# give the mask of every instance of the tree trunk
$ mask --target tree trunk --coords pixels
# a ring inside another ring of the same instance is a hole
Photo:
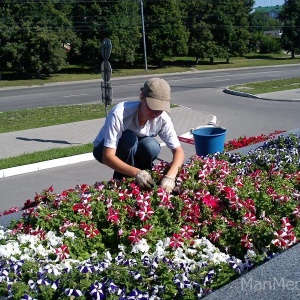
[[[295,52],[293,50],[291,53],[291,59],[295,59]]]

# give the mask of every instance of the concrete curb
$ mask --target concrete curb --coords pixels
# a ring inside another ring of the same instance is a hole
[[[224,89],[223,92],[229,94],[239,96],[251,98],[262,100],[271,101],[291,102],[300,102],[300,99],[280,99],[268,98],[262,97],[249,93],[237,91],[232,90],[227,87],[227,88]]]
[[[81,162],[93,160],[94,158],[92,153],[87,153],[85,154],[75,155],[73,156],[55,159],[47,161],[44,161],[37,163],[26,165],[9,168],[0,170],[0,179],[3,178],[12,176],[17,175],[43,170],[56,167],[68,165]]]

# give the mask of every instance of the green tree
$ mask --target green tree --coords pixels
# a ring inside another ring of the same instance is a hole
[[[75,1],[72,11],[72,20],[75,32],[79,42],[72,48],[72,60],[76,63],[84,63],[93,65],[99,67],[102,59],[101,56],[101,43],[103,39],[109,35],[108,24],[109,13],[113,6],[112,1],[101,1],[101,3],[97,0],[86,1],[76,0]]]
[[[215,56],[219,58],[227,58],[227,62],[229,62],[229,56],[242,56],[248,52],[248,46],[250,37],[249,30],[249,16],[254,4],[254,0],[221,0],[219,1],[213,1],[213,13],[208,21],[211,24],[212,32],[214,39],[218,46],[216,49]]]
[[[59,70],[66,65],[67,54],[64,46],[72,42],[75,37],[72,30],[72,25],[68,17],[72,1],[68,2],[54,1],[21,1],[23,2],[3,0],[0,4],[1,28],[0,36],[1,44],[0,50],[1,62],[1,68],[16,72],[21,72],[30,76],[40,72],[47,73],[51,73]]]
[[[249,31],[249,15],[255,2],[251,0],[246,1],[242,0],[212,0],[208,1],[202,0],[192,0],[190,1],[185,1],[188,12],[188,17],[186,23],[190,30],[190,54],[195,55],[197,62],[199,58],[210,58],[212,64],[215,58],[226,58],[229,63],[229,57],[235,55],[243,55],[248,52],[248,45],[250,36]]]
[[[291,58],[295,58],[295,55],[300,53],[300,0],[285,0],[285,3],[283,5],[282,10],[278,18],[283,22],[283,33],[281,39],[282,48],[291,54]]]
[[[250,32],[256,33],[257,32],[261,32],[273,30],[280,30],[282,27],[282,22],[278,19],[276,19],[272,18],[263,12],[255,12],[251,14],[250,15],[250,24],[249,28]]]
[[[112,41],[113,46],[111,59],[114,61],[123,62],[133,64],[138,56],[138,52],[140,48],[142,34],[141,29],[141,23],[139,2],[130,0],[119,0],[116,4],[112,9],[110,13],[108,25],[108,36]]]
[[[186,3],[188,14],[186,21],[186,25],[190,31],[189,48],[189,54],[196,57],[196,63],[198,63],[200,59],[208,58],[209,57],[213,57],[216,51],[217,45],[214,40],[214,37],[211,31],[211,27],[207,20],[212,13],[212,5],[210,1],[202,0],[203,1],[193,0],[187,0]]]
[[[167,57],[171,57],[179,55],[186,55],[188,51],[188,43],[189,33],[184,24],[183,19],[185,15],[184,7],[181,0],[161,0],[159,1],[147,1],[145,7],[145,26],[147,41],[147,50],[151,58],[161,66],[163,65],[163,59]]]

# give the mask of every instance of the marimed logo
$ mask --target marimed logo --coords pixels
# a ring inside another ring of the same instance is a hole
[[[289,280],[285,278],[278,278],[280,279],[273,277],[275,278],[273,278],[269,280],[255,280],[252,278],[247,279],[242,277],[241,282],[241,289],[244,290],[256,290],[254,291],[272,290],[274,291],[280,289],[280,290],[295,291],[295,290],[299,291],[300,289],[300,280],[297,281]]]

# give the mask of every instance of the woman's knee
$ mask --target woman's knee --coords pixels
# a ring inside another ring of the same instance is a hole
[[[160,152],[161,148],[160,144],[159,143],[155,138],[151,137],[146,137],[142,139],[141,139],[138,144],[138,152],[144,155],[149,155],[149,157],[153,160],[155,160],[158,156]]]
[[[133,131],[129,130],[125,130],[122,134],[122,135],[119,140],[117,148],[121,147],[124,148],[129,149],[135,146],[135,145],[137,141],[137,137],[134,133]]]

